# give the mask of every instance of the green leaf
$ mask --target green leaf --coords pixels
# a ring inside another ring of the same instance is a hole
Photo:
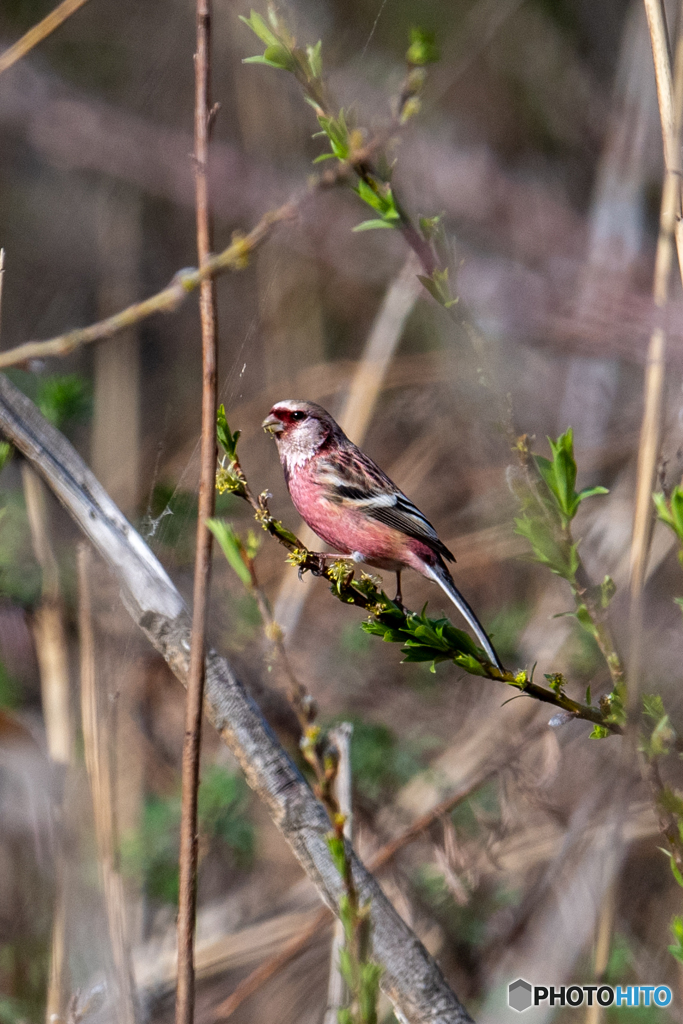
[[[442,214],[432,217],[426,217],[420,216],[418,220],[421,231],[425,240],[429,241],[440,233],[443,229],[441,224],[442,218]]]
[[[606,575],[600,586],[600,602],[603,609],[607,608],[609,605],[616,592],[616,585],[613,580],[609,575]]]
[[[586,605],[582,603],[577,608],[574,614],[576,618],[585,631],[595,638],[597,639],[598,635],[598,630]]]
[[[674,518],[667,502],[666,495],[662,492],[655,492],[652,496],[656,509],[658,518],[677,532]]]
[[[592,699],[591,688],[590,683],[586,690],[585,701],[586,705],[590,707],[592,703]]]
[[[243,16],[239,16],[239,20],[241,21],[255,33],[260,40],[268,46],[275,46],[279,44],[277,36],[273,33],[264,20],[258,13],[252,10],[249,19]]]
[[[486,677],[486,673],[482,665],[476,658],[469,654],[459,653],[453,659],[456,664],[467,671],[471,675]]]
[[[269,45],[262,56],[255,56],[243,59],[242,63],[263,64],[278,69],[285,70],[293,73],[297,71],[298,67],[296,59],[290,51],[279,42],[274,45]]]
[[[595,724],[589,738],[598,739],[604,739],[610,737],[610,730],[604,726],[599,725]]]
[[[669,861],[672,873],[679,886],[683,888],[683,876],[677,865],[673,856],[669,851],[663,848],[658,848],[669,857]]]
[[[459,301],[457,297],[452,296],[449,280],[449,272],[447,267],[442,270],[436,268],[431,276],[418,275],[418,279],[437,302],[445,308],[450,308]]]
[[[404,663],[426,662],[435,660],[440,653],[431,648],[419,645],[403,648],[404,659]]]
[[[218,542],[228,562],[246,587],[251,588],[252,582],[250,571],[244,560],[243,555],[244,550],[241,541],[231,526],[223,520],[209,519],[206,523]]]
[[[0,442],[0,473],[11,457],[13,449],[12,445],[8,442]]]
[[[327,845],[339,874],[344,878],[346,865],[346,853],[345,844],[343,838],[331,832],[326,838]]]
[[[317,164],[326,160],[333,159],[337,159],[336,154],[332,153],[324,153],[313,159],[313,164]]]
[[[643,694],[642,698],[644,714],[656,721],[661,720],[666,714],[661,695],[655,694],[649,695]]]
[[[414,66],[421,66],[438,61],[439,57],[439,52],[435,42],[435,34],[424,30],[418,27],[413,27],[410,31],[410,45],[406,54],[406,59],[408,63]]]
[[[236,445],[241,433],[238,429],[233,435],[230,430],[226,417],[225,409],[222,403],[217,410],[217,422],[216,427],[218,440],[221,446],[232,461],[236,460]]]
[[[554,442],[548,438],[553,456],[553,468],[555,480],[554,492],[558,499],[562,512],[571,520],[578,506],[576,499],[575,486],[577,469],[573,454],[573,432],[571,427]]]
[[[400,217],[390,186],[385,185],[374,188],[365,181],[361,179],[353,190],[365,203],[380,213],[383,220],[398,221]]]
[[[603,486],[598,485],[591,488],[586,488],[578,493],[577,497],[580,502],[589,497],[609,494],[609,490]]]
[[[668,786],[664,786],[658,795],[657,802],[664,810],[678,817],[683,817],[683,798],[676,793]]]
[[[679,962],[683,963],[683,918],[677,915],[673,917],[670,926],[670,931],[677,942],[673,945],[669,945],[668,950]]]
[[[361,1019],[365,1024],[375,1024],[377,1017],[377,1004],[379,993],[379,985],[383,968],[378,964],[370,961],[362,964],[360,969],[359,1004]]]
[[[314,79],[320,79],[322,75],[322,59],[321,50],[322,44],[320,39],[315,46],[307,46],[306,50],[311,77]]]
[[[683,490],[680,486],[676,486],[672,492],[670,501],[672,513],[676,531],[679,537],[683,538]]]
[[[396,224],[394,223],[379,219],[373,219],[365,221],[358,225],[352,228],[352,232],[358,232],[377,229],[392,229],[396,227]]]
[[[557,538],[551,524],[545,519],[525,515],[515,520],[515,532],[528,540],[532,548],[534,560],[546,565],[556,574],[572,583],[579,563],[577,545],[568,543],[563,537]]]

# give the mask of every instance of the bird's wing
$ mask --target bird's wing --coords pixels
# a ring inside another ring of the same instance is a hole
[[[364,512],[370,517],[408,536],[421,540],[447,559],[455,560],[440,540],[433,526],[417,507],[368,456],[353,446],[355,451],[350,448],[326,455],[320,462],[318,470],[320,483],[325,487],[327,498],[336,504],[342,504]]]

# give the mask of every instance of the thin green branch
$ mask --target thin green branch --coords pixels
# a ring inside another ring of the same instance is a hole
[[[232,493],[250,503],[258,524],[290,552],[289,560],[302,573],[308,571],[329,581],[333,595],[342,602],[362,608],[370,614],[363,626],[364,630],[389,642],[401,643],[405,661],[439,662],[451,660],[471,674],[507,684],[520,692],[557,708],[573,716],[590,722],[609,733],[622,733],[621,725],[615,720],[612,706],[595,707],[572,699],[565,692],[565,679],[559,674],[549,676],[549,687],[537,684],[525,669],[515,672],[497,667],[488,660],[485,654],[464,631],[459,630],[446,618],[432,619],[400,607],[381,589],[379,579],[364,573],[356,577],[353,564],[341,558],[308,551],[294,534],[272,515],[268,506],[268,492],[264,491],[257,498],[250,487],[236,453],[239,431],[233,434],[227,423],[222,405],[218,413],[217,435],[224,454],[217,472],[216,485],[219,491]]]
[[[313,109],[321,130],[316,134],[327,138],[331,150],[319,155],[314,162],[335,159],[352,170],[358,180],[353,190],[375,213],[374,217],[358,225],[354,230],[399,229],[407,244],[416,253],[424,273],[418,278],[436,301],[449,311],[458,301],[451,293],[445,237],[438,217],[413,219],[398,199],[391,184],[392,166],[383,149],[410,118],[419,111],[426,77],[426,66],[439,58],[433,37],[419,29],[411,29],[411,42],[406,55],[407,73],[394,104],[393,114],[383,133],[383,146],[378,139],[371,149],[364,144],[364,132],[350,123],[344,110],[333,107],[323,75],[321,43],[303,48],[298,46],[286,22],[269,6],[268,23],[253,10],[248,18],[240,18],[265,45],[264,54],[247,58],[246,63],[260,64],[291,73],[299,83],[306,101]]]

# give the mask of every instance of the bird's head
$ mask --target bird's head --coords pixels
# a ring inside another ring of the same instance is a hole
[[[311,458],[332,434],[341,431],[332,417],[320,406],[312,402],[291,400],[285,400],[275,404],[261,426],[275,438],[282,461],[292,465],[303,464]]]

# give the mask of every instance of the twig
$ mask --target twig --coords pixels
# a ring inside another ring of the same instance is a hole
[[[631,548],[631,567],[629,628],[630,642],[628,700],[630,710],[636,708],[640,683],[642,648],[643,612],[642,597],[654,519],[652,499],[660,440],[666,345],[666,333],[659,325],[651,335],[647,358],[644,389],[644,407],[639,447],[633,534]],[[665,159],[665,173],[660,212],[660,221],[653,282],[653,298],[658,309],[663,310],[669,297],[674,235],[683,243],[683,237],[675,228],[681,205],[680,162],[678,152],[683,112],[683,35],[679,35],[676,52],[675,87],[672,80],[662,0],[644,0],[650,31],[655,68]],[[683,250],[678,249],[679,264],[683,278]]]
[[[679,816],[668,808],[665,796],[666,788],[661,776],[657,757],[649,757],[642,756],[639,760],[641,773],[650,790],[653,805],[661,833],[667,841],[669,850],[679,872],[683,873],[683,842],[679,825]]]
[[[182,683],[187,684],[190,622],[183,600],[159,562],[129,522],[123,516],[67,440],[43,418],[31,401],[0,374],[0,430],[35,466],[85,534],[97,548],[124,591],[125,604],[133,618]],[[205,709],[221,737],[234,753],[251,787],[262,797],[271,816],[328,906],[336,911],[345,889],[325,841],[330,829],[329,818],[235,676],[228,661],[209,650],[206,659]],[[423,945],[394,909],[371,874],[352,856],[354,878],[364,904],[370,902],[376,960],[383,966],[382,988],[410,1024],[465,1024],[471,1020]]]
[[[245,236],[233,237],[232,244],[218,254],[208,259],[201,268],[179,271],[167,287],[149,298],[133,304],[116,314],[87,327],[74,330],[45,341],[32,341],[0,353],[0,369],[22,364],[34,359],[66,356],[81,346],[112,337],[155,313],[167,313],[175,311],[189,295],[205,281],[229,270],[240,270],[246,266],[249,256],[268,235],[273,227],[281,222],[294,219],[300,201],[295,199],[264,215],[256,226]]]
[[[74,13],[88,2],[88,0],[64,0],[54,10],[22,36],[19,40],[0,55],[0,75],[22,58],[32,49],[50,35]]]
[[[90,548],[81,542],[78,549],[79,616],[81,707],[85,759],[92,799],[99,871],[103,892],[118,992],[116,1003],[116,1013],[119,1024],[134,1024],[136,997],[127,935],[124,886],[120,873],[116,869],[116,838],[114,832],[112,801],[112,787],[106,717],[100,714],[95,668],[95,638],[93,629],[91,588],[92,560]]]
[[[250,488],[233,446],[231,454],[224,456],[216,478],[218,489],[222,492],[228,490],[247,501],[251,506],[260,525],[291,553],[291,562],[298,566],[300,574],[307,571],[325,578],[332,584],[332,593],[344,603],[356,605],[368,611],[373,619],[383,627],[385,636],[396,642],[408,643],[414,631],[411,627],[422,621],[420,616],[395,604],[380,588],[374,578],[363,573],[358,581],[354,574],[354,564],[337,557],[308,551],[296,536],[271,514],[268,505],[268,492],[262,492],[257,499]],[[499,668],[488,661],[483,653],[477,659],[476,674],[510,685],[522,693],[567,712],[571,715],[604,727],[611,733],[620,734],[622,727],[611,718],[609,706],[602,710],[569,698],[562,687],[553,689],[536,684],[525,670],[518,672]],[[440,660],[457,660],[461,653],[444,640],[438,654]]]
[[[215,428],[217,397],[217,313],[214,281],[208,278],[201,282],[200,307],[202,342],[202,406],[198,514],[193,599],[193,610],[182,764],[178,923],[178,973],[176,995],[176,1024],[192,1024],[194,1017],[194,939],[198,864],[197,809],[205,671],[206,630],[213,536],[206,523],[214,513],[216,450]],[[211,126],[211,0],[197,0],[196,13],[197,51],[195,55],[195,154],[197,242],[200,271],[210,259],[212,233],[209,208],[208,173],[209,142]]]

